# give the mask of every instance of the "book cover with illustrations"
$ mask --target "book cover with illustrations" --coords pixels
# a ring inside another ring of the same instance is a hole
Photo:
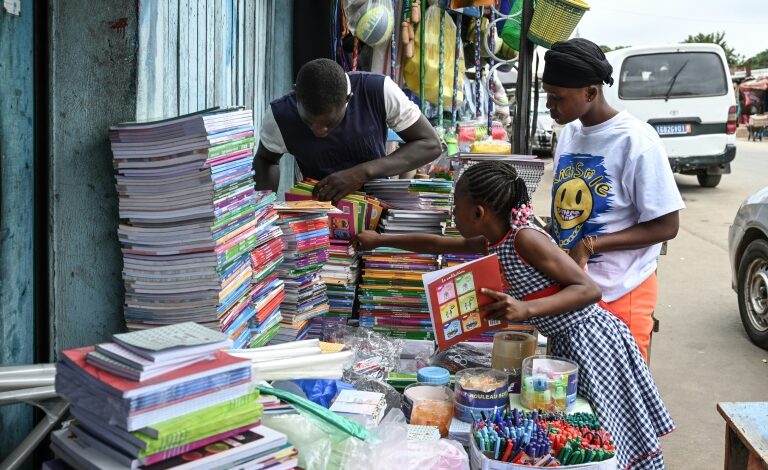
[[[480,311],[480,307],[492,303],[493,299],[480,293],[482,287],[502,292],[504,288],[498,256],[494,254],[469,262],[422,275],[422,280],[426,291],[430,314],[436,339],[440,350],[444,349],[491,330],[505,328],[507,324],[506,320],[487,320]]]

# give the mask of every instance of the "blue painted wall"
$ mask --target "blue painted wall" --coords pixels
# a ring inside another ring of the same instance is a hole
[[[33,247],[34,225],[34,83],[32,79],[34,62],[33,37],[33,0],[22,0],[20,16],[10,15],[0,7],[0,113],[0,365],[34,363],[34,266]],[[27,405],[0,406],[0,460],[12,450],[31,429],[33,423],[32,409]]]

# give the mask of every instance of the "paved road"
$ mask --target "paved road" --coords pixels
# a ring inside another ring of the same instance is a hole
[[[687,207],[681,214],[681,228],[677,238],[670,243],[667,256],[661,258],[659,270],[660,296],[656,316],[660,319],[661,331],[653,336],[651,369],[661,393],[677,424],[677,430],[662,440],[667,466],[671,469],[709,469],[722,468],[724,455],[724,423],[714,407],[718,401],[768,401],[768,362],[768,352],[752,345],[744,331],[739,318],[736,296],[731,287],[727,242],[728,227],[742,200],[753,191],[768,184],[768,142],[748,142],[740,140],[732,174],[724,176],[720,185],[713,189],[699,188],[695,177],[675,176]],[[534,196],[534,206],[540,212],[548,207],[550,186],[543,183]],[[551,182],[551,167],[542,181]]]

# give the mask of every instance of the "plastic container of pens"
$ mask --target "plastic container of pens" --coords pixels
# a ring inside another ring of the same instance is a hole
[[[516,409],[504,409],[475,420],[472,425],[470,444],[470,461],[472,469],[485,470],[510,470],[514,469],[564,467],[576,469],[605,470],[616,470],[615,450],[609,434],[602,430],[593,415],[571,415],[531,412],[527,413]]]
[[[570,412],[576,400],[578,385],[578,365],[566,359],[554,356],[537,355],[524,359],[522,369],[521,392],[520,401],[525,408],[553,412]]]

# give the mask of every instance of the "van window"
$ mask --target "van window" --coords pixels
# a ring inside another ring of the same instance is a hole
[[[727,93],[727,85],[723,62],[718,54],[706,52],[683,52],[640,55],[627,57],[623,63],[619,79],[619,97],[623,99],[652,99],[677,98],[719,96]]]

